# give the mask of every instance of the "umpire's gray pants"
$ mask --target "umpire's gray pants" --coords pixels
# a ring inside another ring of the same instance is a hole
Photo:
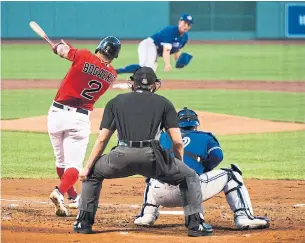
[[[202,204],[202,198],[200,182],[198,175],[180,160],[174,159],[180,172],[164,177],[156,176],[154,172],[155,170],[155,157],[151,147],[137,148],[131,148],[120,146],[118,146],[108,154],[101,157],[95,164],[91,175],[87,180],[82,183],[81,202],[78,210],[94,213],[92,214],[95,215],[98,205],[99,198],[103,180],[117,178],[126,177],[137,174],[152,178],[158,179],[161,181],[165,181],[170,184],[177,185],[179,184],[181,195],[181,200],[185,216],[191,215],[197,213],[203,213]]]

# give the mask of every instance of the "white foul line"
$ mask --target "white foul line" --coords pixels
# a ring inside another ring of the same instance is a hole
[[[0,198],[1,201],[12,202],[34,203],[43,204],[53,204],[50,202],[41,201],[31,200],[26,200],[8,199],[4,199]],[[138,208],[142,207],[140,205],[124,204],[99,204],[99,206],[110,206],[125,207]],[[169,215],[182,215],[185,213],[182,211],[164,211],[160,210],[159,212],[160,214]],[[17,206],[16,204],[15,207]]]
[[[32,203],[47,204],[52,204],[52,202],[39,201],[33,200],[24,200],[8,199],[0,199],[1,201],[14,202]],[[99,206],[116,206],[129,207],[136,208],[140,207],[139,205],[123,204],[99,204]]]
[[[36,203],[45,204],[49,204],[49,202],[34,201],[33,200],[29,201],[31,200],[22,200],[8,199],[0,199],[1,201],[14,202],[29,202]]]

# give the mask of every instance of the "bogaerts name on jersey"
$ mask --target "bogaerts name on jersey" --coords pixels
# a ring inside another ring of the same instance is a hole
[[[106,70],[102,69],[101,69],[93,64],[92,64],[85,62],[83,67],[82,72],[92,75],[104,80],[108,83],[110,84],[111,83],[115,80],[115,76],[110,72]]]

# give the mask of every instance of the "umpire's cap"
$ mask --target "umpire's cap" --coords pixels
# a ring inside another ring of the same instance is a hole
[[[183,109],[178,112],[178,126],[181,128],[195,127],[200,125],[199,121],[198,116],[193,110],[189,109],[186,107],[183,108]]]
[[[117,58],[121,48],[121,44],[118,38],[117,38],[113,36],[107,36],[109,37],[105,37],[99,44],[95,50],[95,53],[100,53],[111,59],[116,58]]]
[[[130,78],[136,85],[142,85],[146,86],[154,84],[157,82],[161,82],[160,81],[157,77],[153,69],[149,67],[144,66],[139,68],[138,68]]]

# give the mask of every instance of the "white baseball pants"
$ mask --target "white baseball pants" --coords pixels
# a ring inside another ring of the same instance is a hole
[[[56,160],[56,167],[60,168],[64,168],[66,170],[69,168],[75,168],[79,170],[83,167],[83,161],[84,161],[88,143],[89,141],[89,136],[91,132],[90,127],[90,122],[89,115],[84,114],[76,112],[76,108],[66,106],[62,109],[51,106],[48,115],[48,122],[47,120],[48,131],[51,142]]]
[[[157,49],[155,44],[154,43],[153,39],[152,39],[149,37],[140,42],[138,49],[139,64],[142,68],[144,66],[152,68],[155,72],[157,69]]]

